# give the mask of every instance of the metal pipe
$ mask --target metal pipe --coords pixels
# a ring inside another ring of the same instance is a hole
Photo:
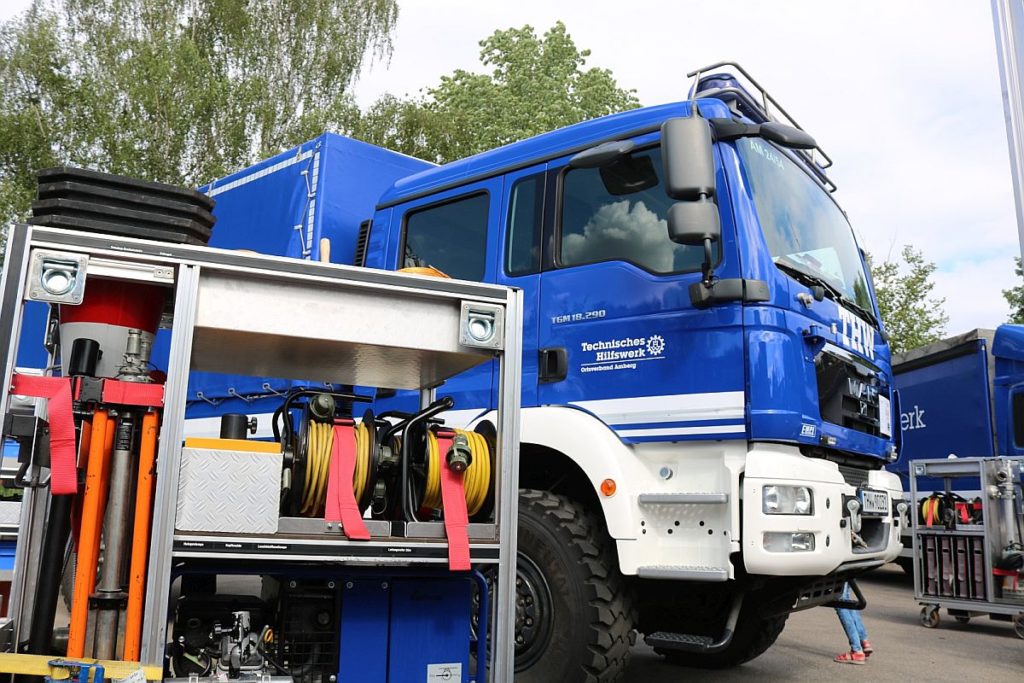
[[[69,495],[51,496],[50,509],[40,557],[40,569],[37,581],[34,616],[31,624],[27,652],[34,654],[51,654],[54,622],[64,564],[63,560],[70,532],[71,511],[74,496]]]
[[[118,419],[110,467],[109,492],[104,529],[104,560],[94,598],[97,602],[94,647],[94,656],[98,659],[114,659],[117,640],[119,615],[127,596],[123,590],[121,584],[128,547],[127,543],[132,462],[132,446],[134,435],[135,416],[129,412],[124,414]]]

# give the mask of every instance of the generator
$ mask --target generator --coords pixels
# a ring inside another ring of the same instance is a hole
[[[5,441],[17,445],[17,483],[23,493],[8,619],[0,629],[0,673],[44,676],[99,660],[106,677],[156,680],[365,681],[508,681],[512,675],[522,294],[512,288],[208,248],[194,242],[209,231],[191,229],[187,238],[160,240],[158,226],[136,235],[128,222],[92,223],[77,214],[55,226],[15,224],[10,231],[0,297],[0,350]],[[219,436],[188,434],[185,411],[191,371],[287,379],[289,389],[264,396],[277,401],[270,438],[253,438],[253,417],[241,412],[221,416]],[[488,362],[499,380],[492,408],[464,430],[446,425],[445,413],[458,406],[435,392],[448,378]],[[14,368],[25,304],[48,306],[47,367],[35,375]],[[374,397],[379,390],[419,390],[419,410],[374,414]],[[185,219],[166,208],[176,197],[163,196],[161,226]],[[206,211],[201,205],[186,212],[193,219]]]

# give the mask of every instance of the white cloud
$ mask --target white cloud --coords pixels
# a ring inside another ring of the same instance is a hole
[[[675,253],[683,247],[671,244],[667,238],[667,222],[648,208],[642,200],[633,204],[628,199],[602,205],[583,227],[582,233],[566,234],[562,244],[562,254],[566,263],[581,263],[620,258],[632,261],[656,272],[670,272],[674,269]]]

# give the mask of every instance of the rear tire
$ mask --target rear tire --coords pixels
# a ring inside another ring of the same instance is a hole
[[[634,637],[635,612],[628,584],[617,569],[613,543],[601,519],[575,501],[544,491],[522,489],[520,494],[517,577],[516,581],[515,676],[516,683],[562,683],[619,681],[624,675]]]

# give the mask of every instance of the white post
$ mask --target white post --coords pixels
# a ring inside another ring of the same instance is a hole
[[[1024,256],[1024,170],[1024,83],[1021,78],[1024,73],[1024,6],[1024,0],[992,0],[992,11],[1000,75],[1012,178],[1016,207],[1017,227],[1022,256]]]

